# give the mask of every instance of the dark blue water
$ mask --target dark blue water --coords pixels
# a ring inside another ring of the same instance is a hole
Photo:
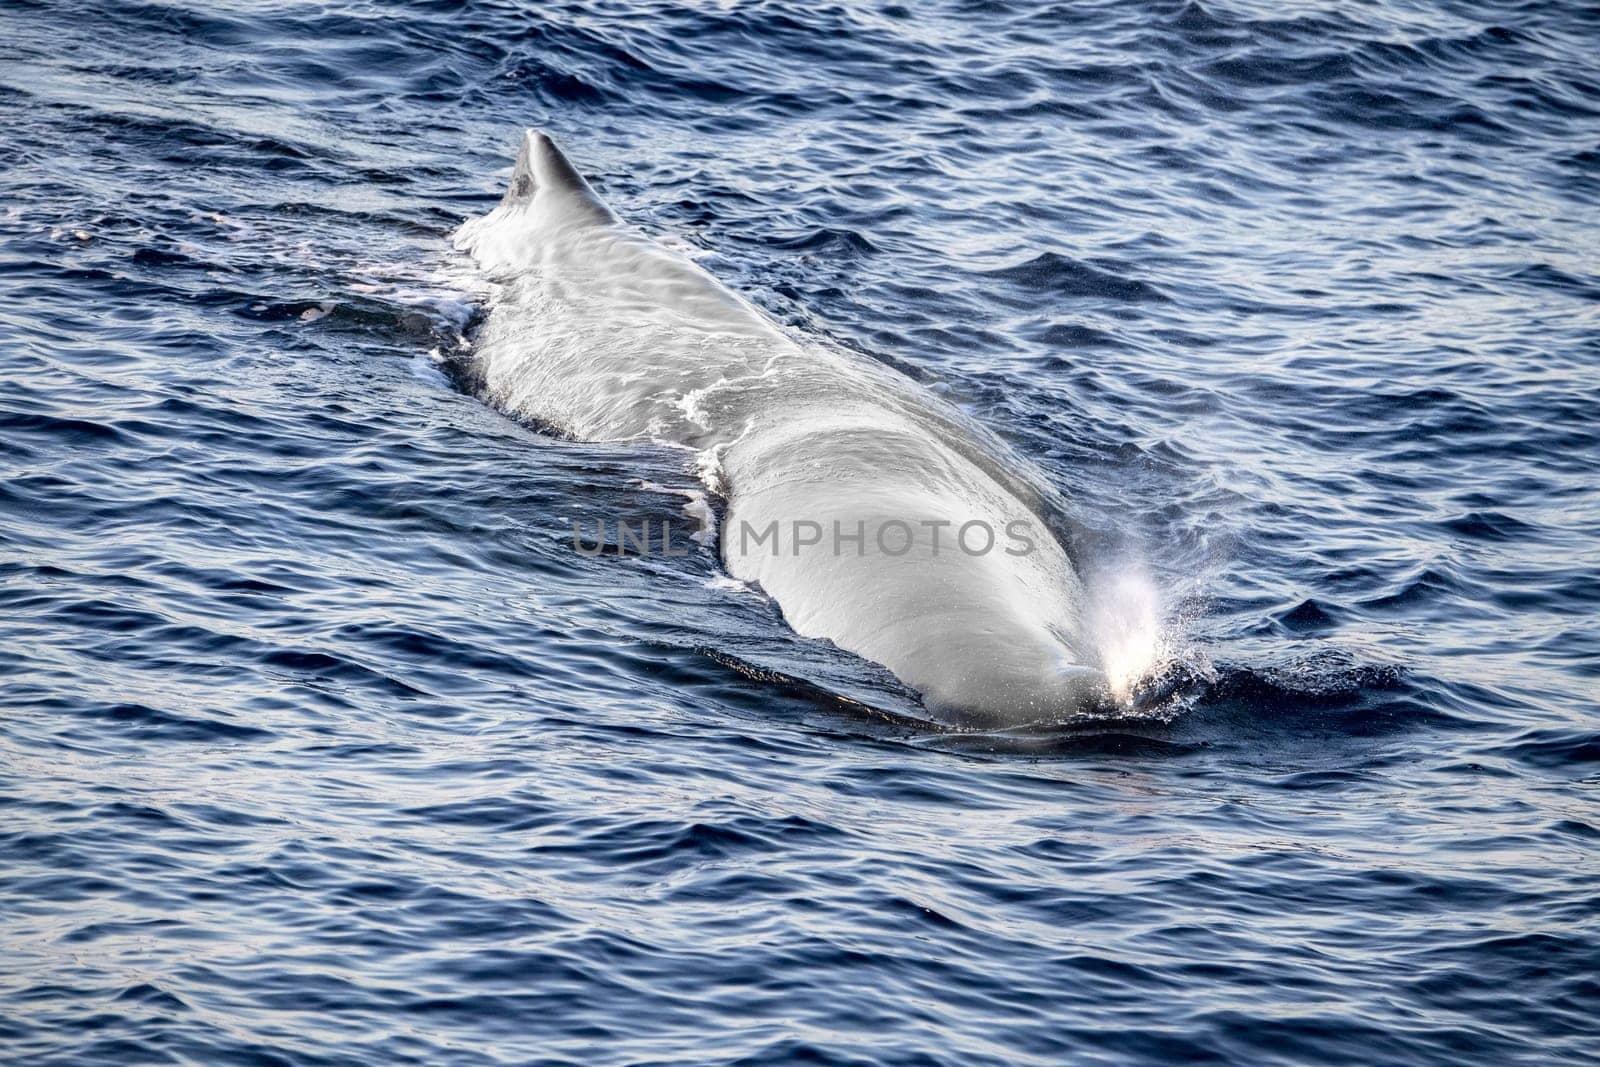
[[[0,16],[0,1040],[6,1063],[363,1064],[604,1063],[1589,1062],[1597,1047],[1600,839],[1600,16],[1583,3],[1107,4],[250,3],[10,2]],[[1061,526],[1087,567],[1140,576],[1161,594],[1168,646],[1192,677],[1158,716],[978,734],[941,730],[885,672],[788,631],[773,604],[722,579],[713,552],[677,559],[586,558],[572,551],[570,518],[595,512],[676,521],[695,478],[678,451],[553,440],[451,386],[481,292],[447,234],[498,199],[522,127],[550,129],[622,215],[685,250],[791,327],[865,352],[924,382],[1009,440],[1073,503]]]

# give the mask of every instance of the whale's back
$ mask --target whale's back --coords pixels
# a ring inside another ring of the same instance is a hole
[[[498,287],[473,355],[477,375],[490,399],[508,410],[585,440],[651,438],[700,450],[699,470],[729,501],[721,548],[727,570],[771,594],[795,629],[880,662],[952,718],[1000,724],[1078,711],[1102,681],[1092,643],[1082,636],[1083,587],[1064,549],[1015,486],[1028,480],[1004,475],[1005,461],[962,416],[911,381],[869,360],[790,335],[692,261],[657,244],[619,220],[545,134],[528,132],[502,203],[458,231],[457,246],[471,252]],[[797,545],[796,522],[863,532],[864,545]],[[949,539],[962,525],[977,522],[997,535],[985,553],[969,553]],[[1018,521],[1026,525],[1031,550],[1015,554],[998,536]],[[761,533],[776,525],[780,544],[742,536],[747,526]],[[914,531],[906,552],[896,540],[901,524]]]
[[[766,317],[689,259],[663,247],[619,220],[554,144],[540,131],[527,131],[507,191],[496,209],[461,226],[454,243],[478,260],[498,289],[478,339],[472,373],[490,399],[508,410],[578,438],[614,441],[642,435],[704,448],[722,435],[693,419],[695,395],[727,379],[754,375],[794,346]]]

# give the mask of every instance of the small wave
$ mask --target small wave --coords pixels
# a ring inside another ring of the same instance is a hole
[[[979,272],[985,278],[1006,283],[1028,292],[1068,298],[1088,298],[1127,302],[1165,301],[1169,298],[1158,288],[1143,280],[1127,278],[1115,270],[1076,261],[1052,252],[1045,252],[1027,261],[1011,266]]]

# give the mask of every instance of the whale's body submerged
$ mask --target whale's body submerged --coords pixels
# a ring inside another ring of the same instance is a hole
[[[904,377],[865,359],[794,339],[691,261],[656,244],[618,220],[544,134],[528,132],[508,192],[496,210],[464,224],[456,238],[499,286],[475,347],[473,373],[493,403],[587,440],[657,439],[698,449],[706,479],[728,500],[720,546],[727,571],[773,596],[792,628],[882,664],[921,695],[928,708],[956,721],[997,725],[1068,715],[1109,694],[1094,643],[1085,634],[1083,585],[1066,553],[964,418]]]

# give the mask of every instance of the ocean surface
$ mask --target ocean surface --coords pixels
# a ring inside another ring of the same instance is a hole
[[[1600,12],[1585,3],[966,3],[195,3],[7,0],[0,14],[0,1053],[6,1064],[524,1064],[1593,1063],[1600,1035]],[[565,441],[507,417],[459,385],[485,291],[449,234],[499,200],[523,127],[548,129],[622,216],[701,263],[794,332],[896,367],[997,433],[1070,503],[1057,525],[1085,572],[1157,613],[1166,681],[1140,713],[977,733],[941,727],[886,671],[789,630],[773,603],[724,576],[713,547],[671,559],[577,553],[571,523],[601,515],[678,522],[700,482],[681,448]]]

